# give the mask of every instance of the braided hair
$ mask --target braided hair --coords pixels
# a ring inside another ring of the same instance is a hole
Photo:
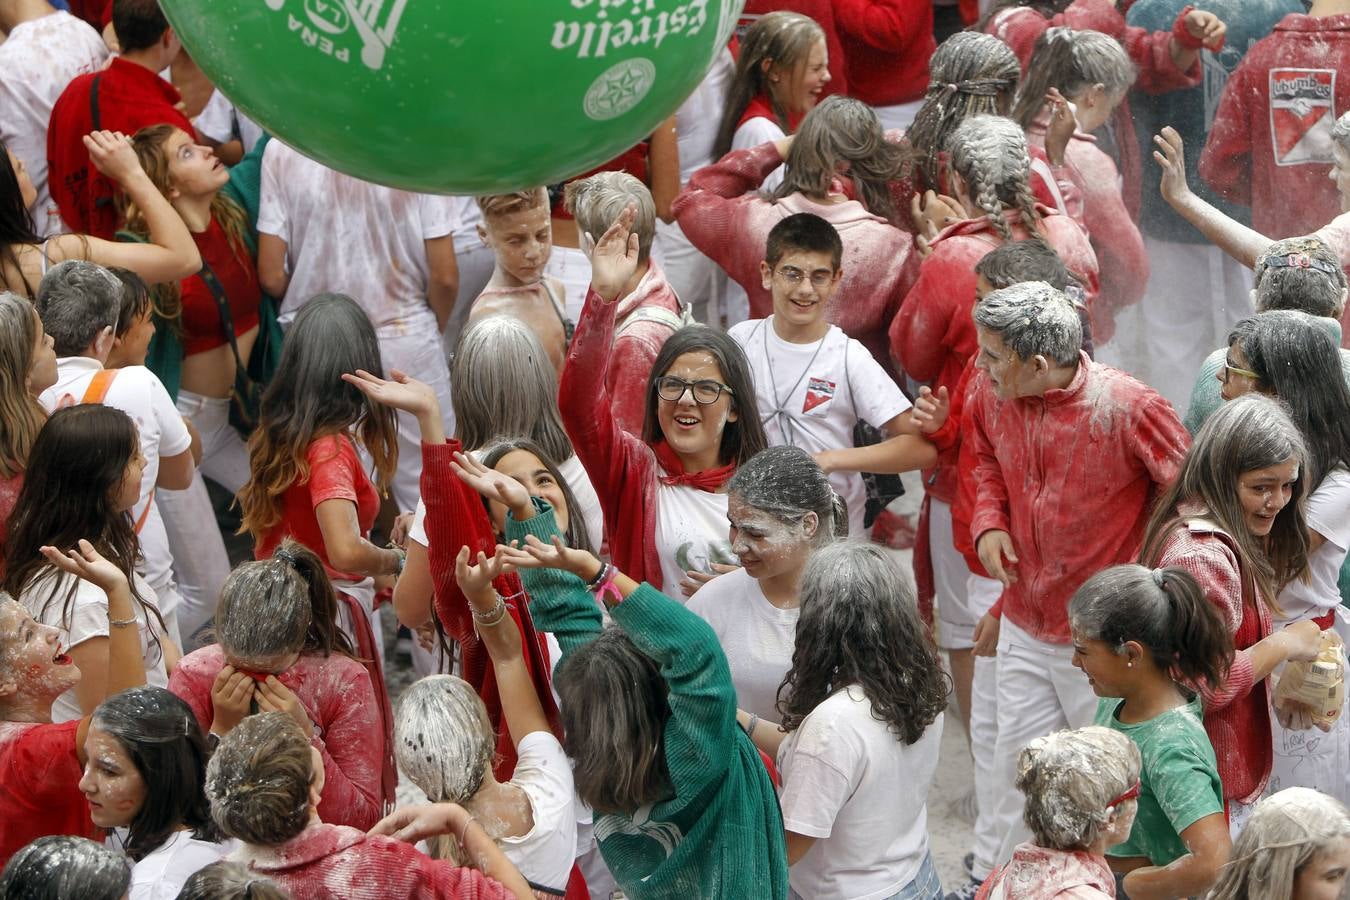
[[[1031,162],[1024,131],[1013,120],[1000,116],[980,115],[965,120],[950,135],[947,144],[951,170],[964,180],[971,199],[987,217],[991,225],[1005,241],[1015,240],[1004,214],[1005,207],[1019,211],[1026,228],[1041,236],[1040,217],[1030,185]]]

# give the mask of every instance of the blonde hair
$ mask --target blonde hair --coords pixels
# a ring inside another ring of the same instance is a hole
[[[477,196],[475,200],[486,220],[494,220],[509,215],[549,206],[549,197],[546,187],[540,187],[501,194]]]
[[[742,116],[753,98],[762,93],[768,97],[775,120],[784,132],[788,132],[788,112],[770,89],[763,64],[767,61],[774,66],[794,71],[808,60],[811,49],[817,42],[825,40],[824,30],[813,19],[795,12],[775,11],[761,16],[750,25],[742,39],[734,76],[728,87],[727,99],[713,147],[714,157],[721,157],[729,151]]]
[[[34,361],[34,350],[38,337],[38,319],[32,302],[12,292],[2,292],[0,296],[0,478],[8,479],[25,470],[30,450],[48,415],[27,387],[27,379]]]
[[[1312,789],[1292,787],[1260,800],[1234,846],[1231,859],[1220,872],[1219,878],[1206,900],[1246,900],[1250,897],[1259,897],[1263,900],[1292,900],[1294,882],[1300,871],[1333,842],[1350,836],[1350,814],[1341,802]]]

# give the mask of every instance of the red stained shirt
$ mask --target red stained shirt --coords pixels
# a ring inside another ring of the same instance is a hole
[[[1078,370],[1068,386],[1039,396],[1000,400],[989,390],[970,396],[970,427],[963,440],[971,443],[977,459],[974,475],[976,500],[970,531],[973,541],[991,529],[1008,532],[1018,557],[1016,581],[1005,589],[990,614],[1007,618],[1037,639],[1062,645],[1071,641],[1066,608],[1073,593],[1087,578],[1105,568],[1136,559],[1146,520],[1158,490],[1174,481],[1191,439],[1167,400],[1127,374],[1096,363],[1081,353]]]
[[[697,172],[674,202],[673,210],[689,242],[720,265],[748,294],[752,318],[764,318],[772,312],[772,293],[764,288],[759,268],[770,229],[785,217],[802,212],[817,214],[836,228],[844,245],[843,276],[826,312],[828,320],[865,345],[882,366],[892,372],[886,330],[914,282],[918,267],[911,236],[870,212],[856,200],[821,204],[796,193],[772,203],[759,195],[755,190],[783,161],[773,143],[753,148],[729,153],[718,162]]]
[[[232,316],[235,335],[242,335],[258,325],[261,293],[254,261],[245,248],[234,249],[224,229],[213,217],[207,230],[193,237],[205,264],[209,266],[224,290]],[[209,287],[200,275],[194,275],[182,281],[182,317],[184,354],[189,356],[225,345],[226,339],[217,303]]]
[[[58,724],[0,721],[0,867],[4,866],[16,852],[39,837],[54,835],[72,835],[96,838],[98,832],[91,819],[87,800],[77,786],[83,770],[76,748],[76,738],[81,719]]]
[[[368,830],[382,817],[381,784],[384,745],[380,737],[383,730],[380,710],[365,666],[336,652],[328,657],[305,654],[277,678],[295,694],[316,727],[312,743],[322,756],[326,779],[318,812],[323,821]],[[210,690],[226,661],[220,645],[211,644],[183,657],[170,676],[169,689],[191,707],[203,730],[209,730],[215,714]]]
[[[142,127],[169,123],[197,139],[192,124],[176,106],[182,99],[176,88],[146,68],[116,56],[105,71],[77,76],[66,88],[53,106],[47,137],[49,190],[69,230],[112,240],[121,220],[113,201],[115,185],[95,170],[81,138],[94,129],[91,98],[94,82],[98,80],[99,127],[132,135]]]
[[[351,437],[345,434],[334,434],[314,440],[305,451],[310,470],[309,479],[293,483],[284,494],[282,520],[264,536],[255,549],[256,559],[270,558],[285,537],[291,537],[317,554],[323,561],[330,577],[347,581],[361,581],[362,575],[337,571],[329,561],[316,510],[320,503],[337,498],[356,504],[359,530],[367,536],[377,517],[380,505],[379,494],[363,467]]]
[[[932,253],[921,263],[918,280],[889,327],[890,352],[896,364],[917,381],[931,383],[934,389],[945,385],[951,391],[956,387],[966,363],[977,351],[976,332],[972,316],[976,292],[975,264],[1003,241],[985,218],[959,222],[946,229],[931,243]],[[1083,230],[1070,219],[1041,206],[1041,230],[1071,273],[1081,277],[1092,308],[1098,287],[1098,269],[1096,257]],[[935,498],[951,503],[955,492],[955,468],[939,459],[935,480],[925,477]],[[1030,236],[1017,211],[1007,211],[1006,217],[1016,239]]]
[[[1350,81],[1343,75],[1350,64],[1350,14],[1322,17],[1293,14],[1286,16],[1270,35],[1254,44],[1227,81],[1198,167],[1203,179],[1227,200],[1252,208],[1252,228],[1273,240],[1313,233],[1341,213],[1339,193],[1327,174],[1334,161],[1331,129],[1340,113],[1350,110]]]
[[[846,63],[850,95],[873,106],[888,106],[916,101],[924,96],[929,80],[929,60],[936,48],[933,30],[933,5],[931,0],[834,0],[834,10]]]
[[[1088,900],[1095,897],[1115,897],[1115,878],[1105,858],[1085,851],[1061,851],[1026,842],[1016,846],[1011,860],[994,872],[976,895],[978,900],[1050,900],[1068,896],[1076,900]]]
[[[1118,9],[1115,0],[1074,0],[1064,11],[1048,18],[1031,8],[1015,7],[1002,11],[990,20],[985,30],[1005,41],[1017,56],[1025,73],[1038,37],[1051,27],[1064,26],[1079,30],[1095,30],[1119,40],[1139,69],[1134,88],[1151,95],[1200,84],[1202,76],[1199,60],[1186,72],[1177,68],[1171,57],[1171,31],[1151,32],[1125,24],[1124,9]],[[1127,99],[1119,105],[1113,119],[1120,171],[1124,181],[1123,198],[1132,218],[1137,220],[1140,208],[1141,164],[1138,145]]]
[[[317,822],[289,841],[274,848],[248,847],[242,857],[252,869],[277,882],[295,900],[510,900],[512,895],[500,884],[472,868],[458,867],[447,861],[432,860],[411,845],[388,837],[366,835],[363,830]]]
[[[1176,528],[1164,544],[1157,560],[1145,563],[1156,567],[1179,566],[1194,576],[1208,600],[1218,608],[1233,639],[1236,652],[1226,681],[1218,688],[1201,687],[1204,725],[1215,751],[1225,801],[1254,802],[1265,789],[1274,762],[1267,679],[1256,683],[1248,649],[1272,633],[1271,612],[1250,575],[1244,570],[1235,541],[1225,531],[1204,518],[1205,507],[1191,504],[1178,510],[1186,519],[1185,526]]]

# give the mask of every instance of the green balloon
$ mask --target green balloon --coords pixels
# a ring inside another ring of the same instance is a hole
[[[420,192],[493,193],[558,182],[608,161],[645,137],[692,92],[733,30],[744,0],[243,0],[161,0],[164,11],[193,59],[238,108],[285,142],[333,168],[367,180]]]

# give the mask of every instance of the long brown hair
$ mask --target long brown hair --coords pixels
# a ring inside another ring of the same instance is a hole
[[[728,87],[727,99],[713,147],[714,157],[721,157],[729,151],[742,116],[753,98],[761,92],[768,97],[776,122],[785,133],[792,131],[788,126],[788,112],[770,90],[763,64],[768,61],[773,66],[793,71],[805,63],[815,43],[826,38],[821,26],[812,19],[798,13],[779,10],[760,16],[749,28],[742,39],[734,76]]]
[[[24,470],[30,451],[47,416],[45,411],[27,387],[27,378],[31,370],[38,333],[37,315],[31,302],[15,293],[3,292],[0,296],[0,478],[10,479]]]
[[[152,182],[166,198],[175,185],[169,171],[169,158],[165,150],[166,141],[179,129],[175,125],[161,124],[140,129],[132,138],[132,144],[142,167]],[[211,200],[211,217],[222,226],[235,256],[252,264],[253,257],[248,248],[246,237],[249,227],[248,216],[244,209],[226,194],[218,191]],[[152,290],[157,313],[176,328],[181,315],[181,282],[167,282],[156,286]],[[147,238],[149,230],[142,210],[128,200],[122,199],[123,212],[127,230]]]
[[[395,413],[390,408],[371,402],[358,389],[340,379],[342,374],[362,369],[376,374],[383,371],[378,342],[368,316],[351,298],[340,294],[319,294],[305,303],[286,338],[278,368],[262,398],[259,424],[249,442],[251,478],[238,494],[243,516],[240,532],[248,531],[258,541],[282,519],[283,496],[292,485],[308,481],[310,470],[306,452],[314,440],[355,431],[375,464],[377,486],[385,493],[392,480],[398,455]]]
[[[1197,435],[1174,483],[1158,500],[1146,528],[1139,560],[1146,566],[1156,568],[1169,539],[1178,527],[1184,527],[1179,506],[1189,503],[1203,503],[1206,517],[1221,527],[1238,544],[1240,565],[1255,578],[1267,604],[1273,609],[1278,593],[1288,582],[1301,575],[1307,566],[1309,547],[1303,504],[1309,470],[1304,439],[1279,401],[1252,393],[1228,402],[1211,415]],[[1245,473],[1281,464],[1292,458],[1298,462],[1299,472],[1290,502],[1278,513],[1268,538],[1262,539],[1252,535],[1245,523],[1245,514],[1237,493],[1239,478]]]

